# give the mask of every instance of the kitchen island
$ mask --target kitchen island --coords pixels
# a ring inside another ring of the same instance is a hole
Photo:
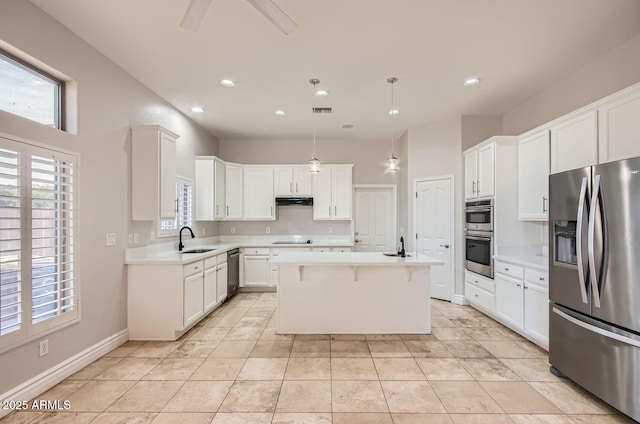
[[[278,266],[277,292],[278,296],[277,333],[282,334],[427,334],[431,333],[430,296],[430,267],[444,264],[443,262],[423,255],[402,257],[386,256],[377,252],[352,252],[348,253],[285,253],[273,259],[272,264]]]

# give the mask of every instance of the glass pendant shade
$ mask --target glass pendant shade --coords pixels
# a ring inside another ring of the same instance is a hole
[[[312,108],[313,118],[313,153],[312,157],[309,161],[309,173],[320,173],[320,160],[316,156],[316,125],[315,108],[316,107]],[[313,85],[314,89],[314,93],[316,93],[316,86],[320,81],[314,78],[309,80],[309,83]]]
[[[387,172],[394,173],[395,173],[399,171],[398,162],[398,158],[397,158],[392,154],[387,160]]]
[[[320,162],[318,158],[314,155],[309,161],[309,172],[314,173],[319,173],[320,169]]]

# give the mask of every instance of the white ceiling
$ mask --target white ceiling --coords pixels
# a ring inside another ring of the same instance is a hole
[[[396,135],[409,128],[455,115],[483,115],[502,114],[640,32],[640,0],[275,0],[300,28],[286,37],[245,0],[214,0],[198,32],[189,32],[178,27],[189,0],[31,0],[37,5],[169,102],[221,139],[310,137],[313,128],[311,106],[332,106],[334,114],[317,116],[318,138],[389,138],[391,133],[390,110],[390,88],[386,77],[396,76],[395,104],[401,113],[395,120]],[[314,98],[309,78],[320,78],[319,87],[330,90],[330,97]],[[463,80],[469,76],[479,76],[483,83],[473,88],[462,87]],[[238,81],[233,90],[217,84],[223,77]],[[203,106],[206,112],[198,116],[189,110],[193,105]],[[273,115],[278,107],[287,111],[285,118]],[[355,126],[351,131],[340,128],[346,122]]]

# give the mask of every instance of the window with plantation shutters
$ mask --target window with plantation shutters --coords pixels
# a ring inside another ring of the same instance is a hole
[[[193,207],[193,182],[184,178],[178,177],[176,180],[176,218],[172,220],[160,220],[159,236],[173,236],[177,235],[177,230],[185,226],[192,227]]]
[[[75,271],[76,266],[77,174],[77,156],[0,137],[0,265],[0,286],[2,290],[0,297],[0,350],[5,350],[54,330],[78,319],[78,282]]]

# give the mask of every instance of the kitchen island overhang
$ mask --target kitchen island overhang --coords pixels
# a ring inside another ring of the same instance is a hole
[[[431,330],[430,297],[430,266],[444,265],[442,261],[421,254],[408,257],[390,257],[378,252],[363,252],[337,253],[285,253],[273,259],[272,264],[278,268],[277,289],[278,297],[277,334],[429,334]]]

